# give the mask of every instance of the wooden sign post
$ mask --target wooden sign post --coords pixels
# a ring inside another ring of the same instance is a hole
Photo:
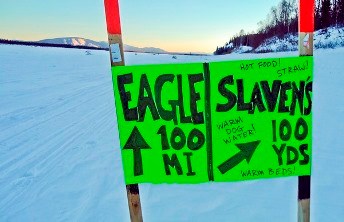
[[[313,56],[313,43],[314,21],[314,0],[299,0],[299,56]],[[299,176],[298,179],[298,222],[310,222],[310,200],[311,180],[311,176]]]
[[[122,37],[121,30],[119,8],[118,0],[104,0],[108,38],[111,63],[112,67],[120,66],[124,66],[125,62],[124,61],[124,54]],[[143,220],[140,200],[139,189],[138,184],[131,184],[126,186],[127,195],[130,217],[132,222],[142,222]]]

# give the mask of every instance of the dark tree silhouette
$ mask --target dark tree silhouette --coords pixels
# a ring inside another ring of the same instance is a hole
[[[344,24],[344,0],[339,0],[337,4],[338,4],[338,14],[337,21],[339,25],[343,26]]]
[[[326,28],[330,26],[331,24],[331,1],[329,0],[324,0],[322,1],[321,10],[321,16],[320,14],[321,22],[321,28]]]

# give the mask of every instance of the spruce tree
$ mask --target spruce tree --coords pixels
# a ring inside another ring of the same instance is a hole
[[[322,1],[321,10],[321,28],[326,28],[330,26],[331,24],[331,1],[329,0],[324,0]]]
[[[337,21],[339,25],[343,26],[344,24],[344,0],[339,0],[337,4],[338,4],[338,14]]]

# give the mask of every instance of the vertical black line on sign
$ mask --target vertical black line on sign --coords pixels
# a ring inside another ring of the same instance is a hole
[[[204,63],[203,66],[204,71],[205,87],[205,111],[206,131],[206,139],[207,157],[207,161],[208,175],[209,181],[214,181],[213,169],[212,142],[212,133],[211,112],[211,104],[210,100],[211,96],[210,85],[210,76],[209,63]]]

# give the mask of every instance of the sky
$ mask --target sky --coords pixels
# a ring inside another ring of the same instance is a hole
[[[221,46],[242,29],[249,32],[257,30],[257,23],[265,19],[271,7],[277,5],[280,0],[119,0],[123,40],[125,44],[141,47],[157,47],[172,52],[203,52],[210,53],[216,50],[216,46]],[[23,40],[37,40],[60,37],[81,37],[99,41],[107,41],[103,0],[51,0],[47,1],[39,0],[0,0],[0,38]]]

